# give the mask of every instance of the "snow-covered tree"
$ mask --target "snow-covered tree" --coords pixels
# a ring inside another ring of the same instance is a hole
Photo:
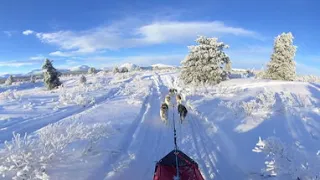
[[[118,67],[116,67],[113,69],[113,73],[119,73],[120,71]]]
[[[57,87],[61,85],[61,83],[59,79],[59,77],[61,74],[53,67],[52,63],[53,62],[48,59],[46,59],[44,65],[42,66],[44,78],[44,82],[47,88],[50,90]]]
[[[226,71],[224,69],[224,65],[230,61],[229,57],[225,54],[223,50],[229,47],[222,42],[219,42],[217,38],[209,38],[201,36],[196,39],[196,42],[200,45],[194,46],[189,46],[189,53],[185,59],[181,62],[182,66],[182,69],[180,77],[185,84],[194,83],[198,84],[201,83],[217,84],[226,79],[227,75]]]
[[[81,84],[85,84],[86,82],[86,78],[83,74],[82,76],[81,74],[80,81]]]
[[[30,76],[30,81],[31,83],[35,83],[36,79],[37,78],[33,75]]]
[[[13,81],[13,76],[11,75],[6,79],[5,84],[8,85],[12,85],[12,84],[14,80]]]
[[[287,33],[283,33],[275,38],[273,51],[274,51],[271,57],[271,61],[268,64],[268,68],[266,72],[266,78],[268,78],[276,80],[287,80],[291,81],[295,79],[296,75],[296,65],[294,59],[297,47],[293,45],[293,40],[294,38],[291,32]]]
[[[268,177],[272,176],[276,176],[280,179],[306,180],[317,180],[320,176],[320,171],[319,173],[320,165],[320,161],[319,152],[311,155],[306,154],[308,153],[302,152],[306,149],[300,147],[297,145],[292,146],[284,143],[278,138],[274,137],[270,137],[263,141],[260,137],[258,142],[252,152],[260,153],[264,153],[266,156],[265,167],[262,171],[262,176],[266,176]]]
[[[121,73],[124,73],[129,72],[128,68],[126,67],[122,67],[121,69]]]
[[[95,68],[93,67],[91,67],[88,69],[88,73],[91,74],[95,74],[97,72]]]

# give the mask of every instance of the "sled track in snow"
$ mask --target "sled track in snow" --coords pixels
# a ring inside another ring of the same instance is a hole
[[[118,154],[105,162],[106,179],[132,179],[133,176],[136,179],[151,179],[153,175],[155,162],[157,160],[166,153],[168,149],[172,147],[170,143],[172,143],[170,134],[165,132],[172,130],[164,126],[159,117],[160,99],[165,96],[163,94],[167,88],[163,85],[158,73],[150,77],[153,81],[152,87],[150,89],[151,92],[145,100],[138,116],[129,129],[128,133],[124,137],[124,141],[121,143],[123,147],[122,146],[121,154]],[[167,140],[170,139],[169,143]]]
[[[134,76],[129,79],[122,82],[120,86],[113,88],[110,89],[107,94],[104,95],[96,99],[95,103],[93,104],[88,105],[83,108],[79,107],[73,109],[69,111],[66,109],[61,110],[53,113],[41,115],[31,118],[19,121],[20,122],[13,124],[8,125],[10,126],[2,127],[0,130],[0,144],[12,139],[13,135],[12,132],[18,133],[20,134],[31,133],[44,127],[48,125],[73,116],[76,114],[79,114],[89,110],[92,108],[97,107],[102,104],[116,97],[117,93],[121,91],[124,88],[125,84],[129,83],[136,77]]]

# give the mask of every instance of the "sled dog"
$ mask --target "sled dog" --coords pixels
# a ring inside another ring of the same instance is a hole
[[[160,114],[161,120],[167,124],[168,120],[168,108],[169,108],[167,104],[166,103],[162,103],[162,104],[160,108]]]
[[[179,104],[181,104],[182,100],[181,95],[178,94],[176,97],[176,102]]]
[[[172,94],[173,94],[177,93],[177,89],[171,88],[170,90],[169,88],[169,93]]]
[[[165,103],[168,105],[170,105],[170,101],[171,99],[169,95],[166,95],[165,99]]]
[[[181,122],[184,120],[188,112],[185,106],[181,104],[179,104],[178,107],[178,114],[179,112]]]

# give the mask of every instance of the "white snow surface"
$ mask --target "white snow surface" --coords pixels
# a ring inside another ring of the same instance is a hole
[[[126,67],[128,70],[129,71],[133,71],[138,69],[140,67],[138,65],[131,63],[127,63],[123,64],[119,67],[122,68]]]
[[[88,71],[90,67],[86,65],[79,65],[81,66],[77,66],[70,68],[70,71],[82,71],[87,72]]]
[[[154,64],[152,65],[151,66],[151,67],[156,68],[175,68],[175,66],[163,64]]]
[[[122,74],[102,73],[86,76],[88,82],[84,85],[79,83],[80,76],[74,76],[62,77],[63,88],[50,91],[45,89],[42,82],[30,83],[8,86],[0,86],[0,177],[11,180],[13,176],[21,177],[27,174],[30,179],[46,179],[47,175],[52,180],[64,180],[75,179],[80,180],[103,179],[107,180],[126,179],[132,179],[143,180],[152,179],[156,162],[162,158],[174,148],[172,122],[178,119],[177,110],[171,105],[169,109],[169,125],[162,124],[159,114],[160,106],[168,92],[169,88],[176,88],[181,95],[189,112],[184,122],[177,125],[178,147],[197,162],[203,176],[207,179],[237,179],[241,180],[267,178],[260,175],[261,170],[264,166],[264,157],[252,151],[260,137],[264,139],[271,136],[276,136],[286,143],[298,144],[304,154],[316,154],[320,149],[320,85],[315,83],[278,81],[247,79],[232,79],[215,86],[199,87],[185,86],[178,80],[179,70],[165,71],[157,71],[131,72]],[[21,134],[21,138],[13,136],[13,132]],[[3,161],[9,156],[11,161]],[[17,162],[23,162],[18,167]],[[175,104],[174,97],[171,103]],[[22,138],[27,133],[26,139]]]

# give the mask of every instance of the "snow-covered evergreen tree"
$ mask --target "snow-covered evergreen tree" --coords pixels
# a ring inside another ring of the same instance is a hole
[[[42,66],[44,78],[44,82],[47,88],[50,90],[57,87],[61,85],[61,83],[59,79],[60,73],[53,67],[52,63],[53,62],[48,59],[46,59],[44,65]]]
[[[35,83],[36,79],[37,78],[33,75],[30,76],[30,81],[31,83]]]
[[[83,74],[82,76],[81,74],[80,81],[81,84],[85,84],[86,82],[86,78]]]
[[[129,72],[128,68],[126,67],[122,67],[121,69],[121,73],[124,73]]]
[[[183,82],[187,84],[192,83],[197,83],[195,84],[203,83],[216,84],[226,79],[227,75],[226,71],[224,69],[224,65],[230,61],[229,57],[223,52],[224,49],[229,47],[222,42],[219,42],[217,38],[208,38],[203,36],[199,36],[196,41],[200,45],[194,46],[189,46],[189,53],[185,59],[181,62],[182,66],[182,70],[181,73],[180,78]]]
[[[119,73],[120,71],[118,67],[116,67],[113,69],[113,73]]]
[[[283,33],[275,38],[274,45],[274,51],[271,57],[271,61],[269,62],[267,71],[266,72],[266,78],[268,78],[276,80],[289,80],[291,81],[295,79],[296,75],[296,67],[294,59],[297,47],[293,45],[293,40],[294,38],[291,32],[287,33]]]
[[[91,74],[95,74],[97,72],[95,68],[93,67],[91,67],[88,69],[88,73]]]
[[[13,81],[13,77],[14,76],[10,75],[5,82],[6,85],[12,85],[12,84],[14,80]]]

